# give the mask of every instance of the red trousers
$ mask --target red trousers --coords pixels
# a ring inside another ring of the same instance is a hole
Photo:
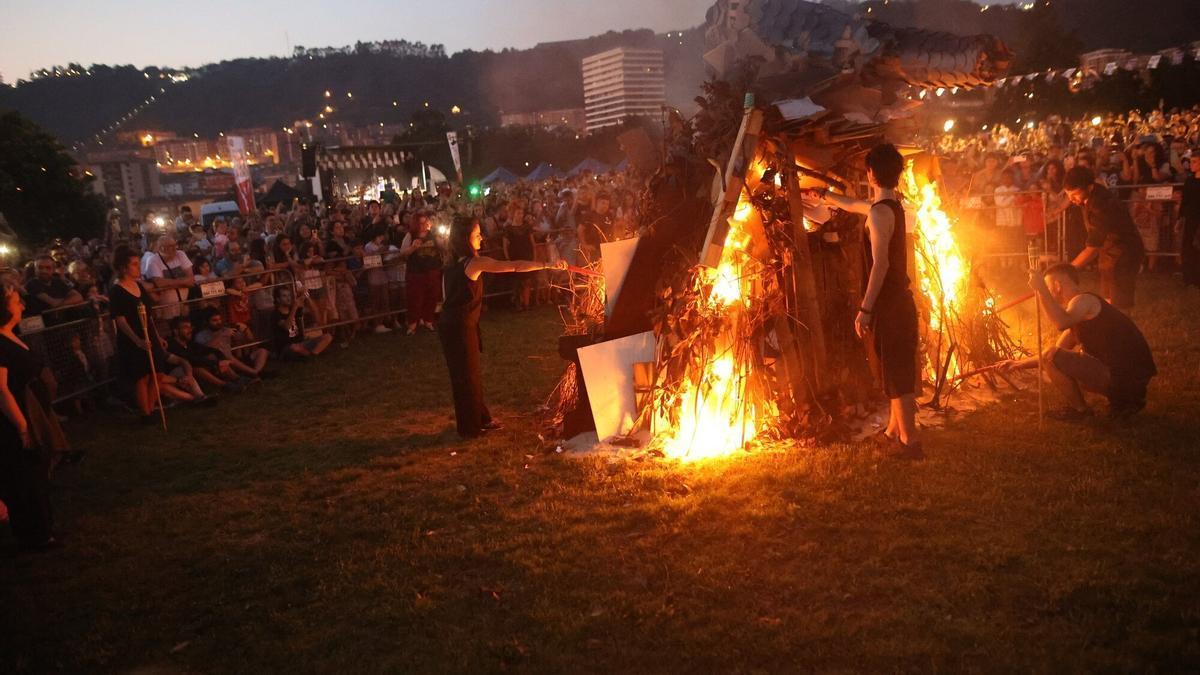
[[[413,325],[419,322],[434,322],[437,304],[441,298],[441,270],[436,269],[424,272],[408,272],[405,277],[406,293],[406,320],[409,325]]]

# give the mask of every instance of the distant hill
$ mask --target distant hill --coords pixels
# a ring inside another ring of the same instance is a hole
[[[407,42],[363,43],[344,48],[299,49],[292,58],[247,58],[212,64],[188,72],[188,81],[172,84],[165,71],[124,66],[61,67],[65,74],[0,87],[0,109],[17,109],[68,143],[90,138],[154,96],[123,128],[152,128],[208,136],[230,128],[285,126],[298,119],[314,119],[326,104],[324,90],[333,92],[334,119],[356,123],[402,123],[426,102],[443,112],[456,104],[467,113],[459,122],[484,126],[496,123],[501,113],[582,106],[581,58],[616,46],[659,47],[665,51],[668,103],[688,109],[704,78],[702,30],[694,28],[667,37],[645,30],[611,32],[586,39],[545,43],[528,50],[468,51],[447,55],[441,46]],[[859,4],[845,0],[825,0],[825,4],[902,26],[916,26],[962,34],[993,33],[1017,50],[1016,73],[1072,64],[1080,51],[1114,46],[1144,52],[1200,40],[1200,0],[1034,0],[1030,11],[1013,5],[994,6],[985,11],[971,0],[872,0]]]
[[[668,37],[645,30],[608,33],[582,40],[541,44],[529,50],[465,51],[447,56],[438,45],[416,49],[386,49],[390,44],[362,43],[350,48],[298,49],[292,58],[247,58],[212,64],[187,72],[188,80],[174,85],[164,70],[122,67],[66,65],[59,74],[0,88],[0,108],[17,109],[68,143],[89,138],[154,96],[155,100],[123,124],[122,128],[150,128],[207,136],[232,128],[289,126],[295,119],[315,120],[326,104],[335,108],[333,119],[360,124],[407,122],[413,112],[428,102],[432,108],[445,111],[456,105],[469,114],[462,119],[481,126],[496,124],[501,113],[583,106],[580,62],[585,56],[619,46],[663,48],[665,54],[669,98],[684,104],[697,94],[703,78],[702,37],[697,29]],[[323,97],[326,89],[335,94],[329,101]]]

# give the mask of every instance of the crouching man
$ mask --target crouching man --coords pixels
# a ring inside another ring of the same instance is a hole
[[[1081,292],[1079,285],[1079,273],[1070,263],[1053,265],[1042,274],[1034,271],[1030,276],[1030,285],[1039,296],[1046,316],[1062,333],[1055,346],[1045,352],[1043,365],[1048,377],[1066,397],[1070,406],[1048,413],[1057,419],[1076,420],[1090,417],[1092,412],[1084,397],[1084,391],[1102,395],[1108,398],[1111,416],[1123,417],[1135,414],[1145,407],[1147,386],[1157,372],[1150,348],[1144,336],[1130,318],[1098,295]],[[1021,360],[1006,361],[999,366],[1002,371],[1037,367],[1037,356]]]

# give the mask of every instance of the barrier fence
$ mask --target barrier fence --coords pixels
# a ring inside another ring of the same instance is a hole
[[[1051,205],[1048,195],[1042,191],[1025,191],[992,195],[976,195],[963,197],[958,204],[960,222],[994,236],[991,253],[983,254],[982,258],[1022,258],[1028,256],[1028,239],[1037,238],[1044,254],[1063,260],[1070,259],[1083,246],[1085,237],[1081,218],[1073,228],[1067,204]],[[1154,267],[1158,258],[1179,258],[1182,244],[1178,227],[1181,184],[1119,186],[1112,188],[1129,211],[1143,241],[1150,269]]]
[[[199,314],[203,310],[215,310],[227,319],[248,317],[249,335],[232,349],[239,351],[271,346],[275,319],[275,294],[282,288],[292,289],[296,301],[304,302],[308,309],[299,328],[307,335],[351,327],[358,329],[380,320],[398,324],[406,312],[405,260],[392,253],[379,256],[353,256],[324,260],[309,266],[294,264],[272,270],[257,269],[203,281],[193,286],[186,301],[158,302],[152,306],[151,317],[163,338],[170,336],[169,322],[174,316]],[[58,383],[55,403],[62,403],[107,388],[117,380],[116,330],[112,316],[104,303],[87,302],[55,309],[23,320],[20,329],[22,338],[52,371]],[[485,299],[495,299],[511,294],[510,275],[487,275]],[[371,294],[372,281],[382,281],[387,304],[381,308],[372,303],[381,299]],[[536,257],[556,256],[541,245]],[[242,302],[241,310],[231,311],[231,305]],[[194,324],[196,333],[205,327]]]

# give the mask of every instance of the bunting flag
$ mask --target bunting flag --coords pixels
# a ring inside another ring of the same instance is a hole
[[[318,166],[330,173],[340,170],[374,170],[394,168],[399,168],[414,157],[412,153],[384,148],[352,147],[323,149],[318,157]]]

